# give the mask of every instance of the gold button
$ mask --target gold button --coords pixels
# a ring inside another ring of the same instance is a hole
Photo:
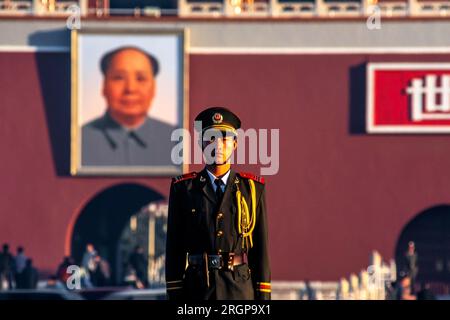
[[[223,231],[219,230],[217,233],[217,237],[221,237],[223,235]]]
[[[223,252],[222,251],[220,248],[218,251],[219,254]]]
[[[224,215],[222,214],[224,213],[220,213],[217,215],[217,219],[222,219]]]

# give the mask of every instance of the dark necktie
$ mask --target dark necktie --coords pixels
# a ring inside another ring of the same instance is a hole
[[[215,179],[214,183],[216,186],[216,198],[219,204],[220,203],[221,203],[223,195],[222,187],[224,184],[222,180],[223,179]]]

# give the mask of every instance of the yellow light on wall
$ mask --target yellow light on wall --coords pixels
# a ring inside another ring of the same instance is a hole
[[[132,232],[136,232],[137,228],[137,217],[138,216],[134,215],[130,218],[130,228]]]
[[[48,8],[49,12],[54,12],[56,8],[56,4],[55,2],[57,1],[53,0],[48,0]]]
[[[254,4],[254,0],[228,0],[230,5],[232,8],[234,14],[240,14],[244,11],[251,11],[251,8],[252,10]]]

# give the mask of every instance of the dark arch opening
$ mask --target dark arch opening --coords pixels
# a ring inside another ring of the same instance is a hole
[[[117,268],[118,262],[117,250],[122,233],[124,229],[129,222],[130,218],[150,203],[163,200],[164,196],[157,192],[145,186],[136,184],[120,184],[106,189],[97,194],[85,205],[75,223],[72,235],[71,244],[71,255],[77,264],[81,264],[82,258],[88,243],[92,243],[102,258],[106,259],[110,265],[112,285],[117,285],[121,284],[120,275]]]
[[[418,271],[416,283],[424,283],[433,284],[438,293],[444,293],[448,290],[450,283],[450,205],[440,205],[428,209],[420,213],[415,217],[404,227],[398,240],[395,254],[398,274],[406,269],[405,262],[405,253],[407,249],[409,241],[414,241],[418,259]]]

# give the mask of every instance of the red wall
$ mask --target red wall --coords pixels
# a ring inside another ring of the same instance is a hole
[[[422,210],[435,205],[450,202],[450,139],[445,135],[368,135],[364,133],[365,84],[364,63],[377,61],[426,62],[449,62],[450,55],[190,55],[189,122],[204,106],[223,105],[233,109],[240,115],[245,128],[280,128],[280,169],[277,175],[266,177],[269,215],[273,280],[334,280],[366,267],[371,249],[377,249],[387,259],[393,257],[396,242],[404,225]],[[146,185],[167,196],[170,178],[83,178],[69,176],[70,70],[68,53],[4,53],[0,54],[0,143],[1,148],[0,185],[0,243],[8,242],[13,246],[24,245],[41,270],[54,270],[64,254],[66,237],[79,211],[95,194],[108,187],[123,182],[136,182]],[[257,167],[250,166],[243,169],[256,171]]]

